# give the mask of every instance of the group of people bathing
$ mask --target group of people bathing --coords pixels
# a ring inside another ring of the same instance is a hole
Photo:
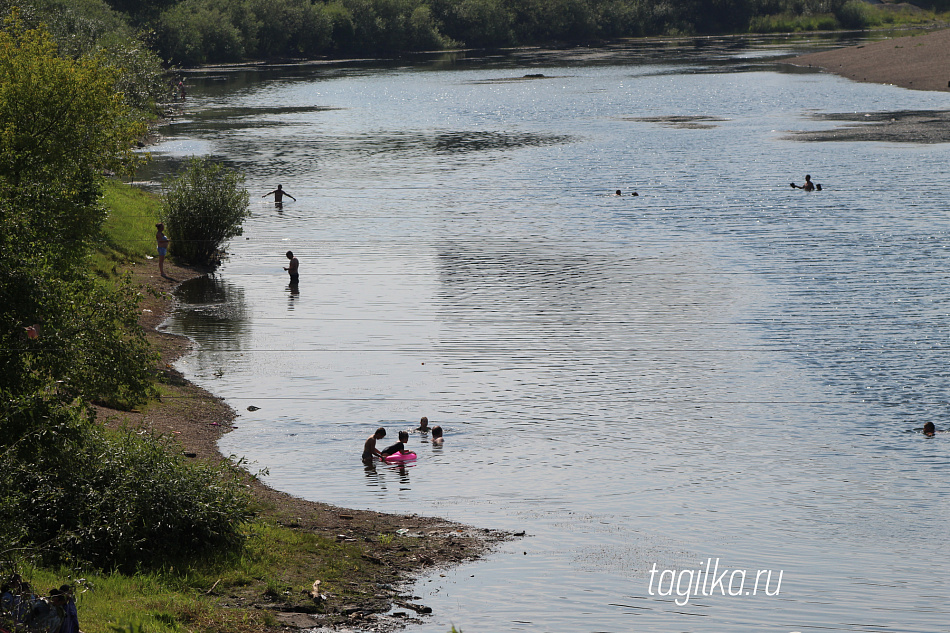
[[[415,455],[415,451],[406,451],[405,444],[409,439],[409,432],[404,430],[398,433],[399,441],[381,450],[377,449],[376,445],[377,441],[383,439],[386,435],[385,427],[379,427],[365,442],[362,457],[364,461],[371,461],[376,457],[384,461],[398,453]],[[424,416],[420,421],[420,425],[413,430],[423,434],[431,432],[431,443],[440,446],[443,442],[443,430],[440,426],[428,427],[428,418]]]
[[[409,451],[405,451],[405,443],[410,438],[407,431],[399,431],[399,441],[381,451],[376,448],[376,441],[386,436],[386,428],[380,427],[375,432],[364,444],[363,459],[372,461],[375,456],[384,460],[388,457],[398,452],[416,453]],[[163,263],[167,252],[169,240],[164,233],[164,225],[160,223],[155,225],[157,230],[156,237],[158,249],[160,275],[165,278]],[[443,443],[443,431],[440,426],[428,427],[428,417],[421,417],[420,426],[413,430],[423,433],[432,432],[431,442],[436,445]],[[283,269],[289,273],[291,286],[296,286],[299,280],[299,262],[290,250],[285,254],[291,265]],[[791,187],[811,191],[821,191],[821,185],[813,183],[810,175],[806,175],[804,185],[798,185],[790,182]],[[297,200],[278,185],[276,189],[261,197],[274,195],[276,204],[281,205],[284,194],[295,201]],[[928,422],[923,429],[924,435],[932,437],[936,432],[933,422]],[[617,190],[615,195],[622,195],[621,190]],[[634,192],[630,195],[638,196],[638,192]]]

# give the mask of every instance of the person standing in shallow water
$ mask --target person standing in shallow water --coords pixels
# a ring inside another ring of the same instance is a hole
[[[263,195],[262,198],[266,198],[268,196],[273,195],[275,200],[275,204],[278,208],[282,207],[282,200],[284,195],[285,195],[295,201],[297,200],[293,196],[282,189],[282,185],[278,184],[276,189]]]
[[[376,448],[376,443],[379,439],[383,439],[386,435],[386,431],[384,427],[380,427],[365,441],[362,456],[362,460],[371,462],[374,456],[378,457],[382,459],[383,457],[382,453]]]
[[[299,261],[294,255],[292,251],[287,251],[286,256],[290,261],[289,267],[284,267],[284,271],[288,271],[290,278],[290,286],[296,286],[299,281]]]
[[[790,183],[791,187],[801,189],[807,191],[814,191],[816,186],[812,183],[810,175],[806,175],[804,184],[800,186],[794,183]]]

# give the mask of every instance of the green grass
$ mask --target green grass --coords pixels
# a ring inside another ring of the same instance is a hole
[[[838,28],[838,23],[833,14],[799,15],[788,13],[754,17],[750,22],[749,31],[756,33],[789,33],[833,30]]]
[[[124,265],[143,260],[147,256],[155,256],[155,225],[159,220],[161,204],[157,196],[123,183],[114,179],[106,179],[103,190],[103,204],[109,211],[103,226],[104,239],[92,256],[91,265],[97,274],[105,278],[113,278]]]
[[[823,14],[803,15],[788,13],[754,17],[750,22],[749,31],[755,33],[789,33],[834,30],[845,28],[896,28],[913,26],[942,25],[950,21],[950,13],[938,13],[921,9],[902,7],[890,7],[886,5],[872,5],[856,0],[852,0],[846,4],[838,16],[830,13]]]
[[[253,605],[268,602],[270,596],[284,602],[307,604],[314,580],[321,579],[321,589],[343,597],[351,592],[351,574],[365,566],[360,546],[345,544],[308,532],[288,528],[266,519],[260,519],[247,526],[247,542],[242,552],[217,560],[192,562],[188,565],[137,574],[83,572],[67,568],[47,569],[20,564],[18,572],[42,594],[65,583],[74,584],[81,629],[86,633],[112,633],[118,629],[138,633],[217,633],[256,633],[267,627],[280,626],[273,614]],[[220,609],[220,602],[230,603],[232,608]]]
[[[919,26],[933,24],[945,24],[950,18],[950,13],[937,13],[927,10],[923,10],[913,7],[888,7],[888,5],[865,5],[862,9],[864,19],[868,27],[883,27],[888,28],[910,26]]]

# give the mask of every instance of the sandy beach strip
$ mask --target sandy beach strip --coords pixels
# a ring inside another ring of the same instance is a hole
[[[826,71],[857,81],[895,85],[907,89],[950,92],[950,28],[939,31],[890,39],[877,42],[808,54],[787,60],[790,64],[807,67],[818,67]]]

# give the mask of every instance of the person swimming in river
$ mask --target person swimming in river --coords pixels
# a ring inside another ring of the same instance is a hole
[[[426,433],[430,430],[428,424],[428,418],[424,415],[420,420],[420,424],[415,430],[421,433]]]
[[[443,444],[443,430],[441,426],[434,426],[431,430],[432,435],[431,438],[431,443],[435,445],[439,445]]]
[[[800,186],[795,184],[793,181],[790,185],[793,188],[801,189],[807,191],[821,191],[821,185],[813,183],[810,175],[806,175],[804,184]]]
[[[409,454],[416,454],[412,451],[407,451],[405,448],[405,444],[409,439],[409,433],[406,431],[400,431],[398,435],[399,441],[384,449],[380,453],[381,458],[385,460],[388,457],[398,452]]]
[[[281,207],[282,205],[283,196],[285,195],[295,201],[297,200],[293,196],[282,189],[282,185],[278,184],[276,189],[263,195],[262,198],[266,198],[267,196],[274,195],[275,206]]]
[[[386,431],[384,427],[379,427],[365,442],[362,457],[363,461],[372,461],[374,456],[384,459],[381,451],[376,448],[376,442],[386,436]]]
[[[923,428],[923,434],[928,437],[933,437],[936,432],[935,424],[932,422],[926,422]]]

